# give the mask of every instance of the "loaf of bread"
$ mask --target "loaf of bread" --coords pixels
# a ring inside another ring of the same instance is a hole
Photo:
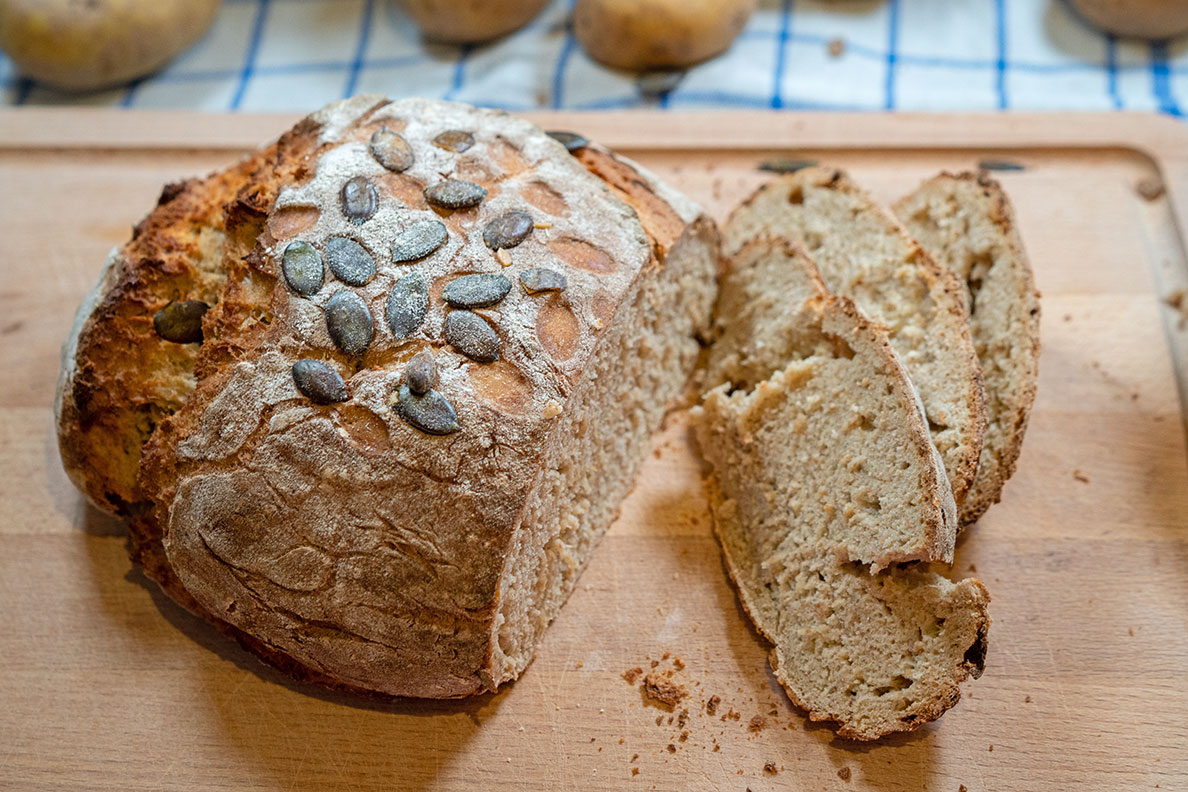
[[[976,579],[953,583],[918,562],[951,561],[955,534],[955,507],[942,463],[930,441],[921,404],[882,327],[867,319],[848,299],[829,295],[811,260],[789,240],[761,236],[743,246],[728,262],[716,311],[718,336],[710,352],[710,367],[732,375],[708,393],[694,413],[699,450],[711,466],[710,493],[714,528],[742,603],[758,630],[774,644],[770,664],[791,698],[815,720],[835,721],[842,736],[870,740],[938,718],[959,699],[959,682],[981,673],[989,624],[987,592]],[[755,357],[768,353],[749,341],[757,334],[772,341],[786,361],[779,369],[744,387],[731,385],[750,378]],[[770,302],[778,303],[783,325],[776,327]]]
[[[895,204],[894,210],[914,236],[939,264],[953,272],[964,290],[970,311],[970,329],[984,378],[987,422],[976,478],[958,513],[962,525],[971,524],[1000,499],[1003,486],[1014,472],[1036,392],[1040,346],[1040,305],[1034,279],[1015,221],[1013,209],[1002,187],[985,173],[941,173]]]
[[[980,453],[985,422],[981,375],[971,336],[960,284],[952,273],[938,265],[908,234],[891,213],[871,199],[840,170],[815,166],[775,180],[760,188],[733,212],[724,231],[724,249],[732,255],[754,237],[765,234],[790,236],[799,241],[817,265],[830,292],[852,299],[864,313],[887,328],[892,346],[909,373],[923,403],[932,439],[942,457],[958,506],[972,485]],[[757,321],[749,355],[754,375],[780,368],[788,350],[763,330],[780,325],[778,305],[771,322]]]
[[[341,688],[400,696],[455,697],[492,689],[520,675],[631,485],[648,438],[695,363],[715,292],[718,238],[714,225],[695,206],[634,165],[574,135],[551,136],[528,122],[459,104],[362,96],[326,107],[226,172],[169,186],[128,243],[113,253],[65,348],[58,412],[61,455],[73,479],[98,506],[131,520],[133,556],[170,596],[265,659],[300,678]]]

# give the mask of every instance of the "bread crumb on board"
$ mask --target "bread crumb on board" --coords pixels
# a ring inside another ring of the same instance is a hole
[[[688,695],[688,688],[671,680],[671,672],[653,672],[645,676],[642,690],[645,697],[670,710],[684,698]]]
[[[630,684],[634,685],[638,679],[643,673],[643,669],[640,667],[635,667],[626,671],[621,674],[622,678]]]
[[[848,767],[841,767],[837,772],[838,777],[845,782],[849,782],[851,778],[851,769]]]
[[[1073,478],[1078,481],[1084,483],[1090,483],[1090,479],[1084,472],[1079,469],[1075,469],[1073,473]]]
[[[1188,292],[1184,289],[1177,289],[1164,298],[1164,302],[1170,307],[1177,311],[1179,316],[1176,329],[1183,330],[1188,326]]]
[[[766,773],[770,775],[774,775],[778,774],[778,770],[774,762],[769,761],[765,763],[763,770]]]

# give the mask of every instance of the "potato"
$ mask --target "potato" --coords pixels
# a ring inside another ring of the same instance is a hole
[[[574,28],[577,39],[592,58],[608,66],[629,70],[683,69],[719,54],[727,49],[743,28],[755,7],[755,0],[578,0],[574,12]]]
[[[484,41],[508,34],[528,23],[548,4],[549,0],[399,0],[402,6],[418,25],[426,37],[435,40],[453,43],[468,43]]]
[[[0,0],[0,46],[25,74],[41,82],[63,89],[84,90],[100,88],[143,76],[158,69],[199,38],[210,26],[221,0]]]
[[[1077,11],[1091,23],[1105,31],[1118,35],[1155,39],[1168,38],[1188,32],[1188,3],[1183,0],[1071,0]]]

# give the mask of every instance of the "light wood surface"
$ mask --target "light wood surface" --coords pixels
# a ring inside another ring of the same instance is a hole
[[[792,708],[766,668],[766,647],[743,617],[720,564],[683,415],[672,415],[629,499],[524,677],[498,694],[460,702],[369,702],[290,683],[175,606],[129,565],[122,525],[88,508],[60,470],[50,412],[60,343],[108,248],[122,241],[166,181],[214,169],[284,129],[290,117],[29,110],[0,113],[0,515],[0,788],[162,790],[645,790],[1097,790],[1188,789],[1188,455],[1175,370],[1188,371],[1184,330],[1163,298],[1188,283],[1182,233],[1188,219],[1188,130],[1168,120],[1141,116],[607,115],[537,116],[550,128],[575,128],[617,146],[706,204],[718,217],[764,178],[754,165],[771,156],[817,159],[846,166],[881,198],[891,200],[940,168],[968,168],[984,157],[1020,162],[1026,170],[998,174],[1013,198],[1044,297],[1040,393],[1020,466],[1003,499],[959,544],[955,573],[981,576],[994,597],[986,675],[965,686],[964,700],[935,725],[871,745],[842,741]],[[689,688],[687,734],[619,676],[627,669],[678,657]],[[1169,194],[1145,201],[1134,185],[1163,177]],[[716,718],[702,706],[714,694],[722,699]]]

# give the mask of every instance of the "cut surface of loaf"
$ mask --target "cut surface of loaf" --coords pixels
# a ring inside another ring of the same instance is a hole
[[[841,736],[867,740],[914,728],[938,717],[959,700],[959,682],[981,673],[989,624],[987,592],[976,579],[953,583],[914,560],[951,560],[955,530],[955,508],[941,462],[927,436],[921,405],[882,331],[844,298],[827,295],[809,259],[788,241],[762,237],[745,245],[727,264],[716,313],[748,326],[747,302],[769,293],[780,295],[783,314],[779,342],[786,365],[741,391],[725,383],[710,391],[694,414],[699,449],[711,468],[709,491],[715,531],[742,604],[760,632],[773,643],[770,664],[792,700],[817,720],[834,721]],[[728,332],[720,333],[710,352],[710,364],[735,373],[748,370]]]
[[[915,385],[923,402],[933,442],[941,454],[958,505],[973,483],[982,444],[985,421],[981,375],[971,337],[961,287],[952,273],[936,264],[908,235],[901,224],[839,170],[814,166],[765,184],[733,212],[723,232],[724,251],[730,255],[759,235],[786,235],[798,240],[815,262],[830,292],[852,299],[863,312],[886,327],[891,343]],[[786,350],[780,347],[778,302],[771,321],[757,321],[750,349],[742,354],[751,361],[750,374],[780,369]]]
[[[858,562],[877,569],[896,563],[920,560],[951,561],[955,535],[955,507],[942,465],[930,441],[920,402],[881,329],[861,314],[848,299],[829,296],[811,260],[789,240],[763,237],[744,246],[727,264],[716,313],[745,334],[752,326],[745,304],[754,283],[761,282],[781,297],[787,364],[747,390],[731,390],[723,383],[703,401],[705,451],[713,464],[722,489],[746,511],[755,512],[765,504],[781,504],[797,517],[769,537],[776,543],[757,552],[777,552],[780,547],[813,547],[844,560]],[[729,331],[711,347],[710,365],[729,355],[734,339]]]
[[[923,183],[916,191],[897,202],[893,208],[912,234],[938,263],[952,271],[966,290],[971,331],[983,374],[986,399],[987,423],[977,476],[958,514],[963,526],[976,521],[989,507],[999,501],[1004,484],[1014,472],[1036,392],[1040,346],[1040,304],[1032,270],[1024,250],[1009,199],[999,184],[985,173],[943,173]]]
[[[528,122],[458,104],[365,96],[330,105],[234,169],[167,190],[130,243],[114,253],[66,348],[59,408],[60,443],[67,469],[93,501],[131,520],[134,556],[171,597],[296,677],[345,689],[401,696],[456,697],[491,689],[521,673],[632,482],[650,435],[694,364],[715,293],[718,233],[696,206],[609,151],[591,145],[575,154]]]

